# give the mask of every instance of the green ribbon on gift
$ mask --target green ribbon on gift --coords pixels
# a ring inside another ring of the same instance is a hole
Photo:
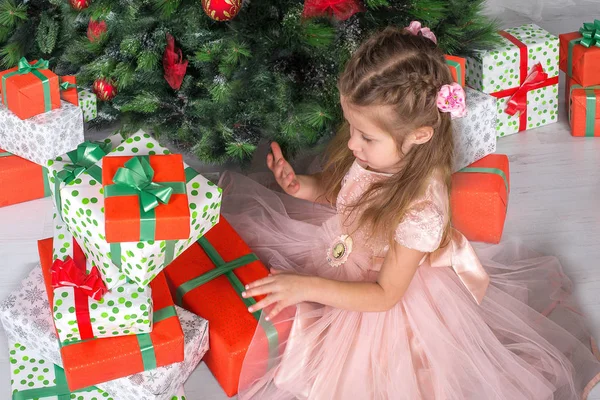
[[[166,184],[153,183],[154,171],[146,155],[144,157],[133,157],[124,164],[124,167],[118,169],[113,178],[115,185],[110,185],[106,188],[109,195],[125,195],[138,194],[140,201],[140,205],[143,211],[147,212],[157,207],[159,202],[167,205],[174,190]],[[183,182],[176,182],[183,186]]]
[[[75,88],[77,88],[77,84],[71,83],[72,82],[63,81],[65,82],[61,82],[59,86],[61,90],[67,90]]]
[[[67,384],[66,377],[63,368],[62,368],[54,364],[55,381],[55,385],[53,386],[23,390],[12,393],[12,400],[30,400],[55,396],[60,400],[70,400],[73,393],[88,392],[99,389],[95,387],[90,387],[73,391],[70,390]]]
[[[582,37],[569,41],[568,47],[567,66],[567,75],[572,78],[573,72],[573,52],[574,48],[578,43],[588,48],[594,46],[600,47],[600,20],[595,19],[593,23],[584,23],[582,27],[578,30],[582,35]]]
[[[145,333],[136,335],[145,371],[158,368],[153,343],[149,333]],[[153,324],[156,324],[171,317],[177,317],[175,306],[168,306],[161,309],[153,311]],[[61,347],[98,340],[103,340],[100,338],[92,338],[94,339],[76,340],[65,343],[58,342],[60,347]]]
[[[146,333],[147,334],[138,334],[137,337],[144,367],[144,370],[156,369],[157,365],[156,356],[150,334]],[[154,311],[153,316],[153,323],[155,324],[168,318],[173,317],[178,317],[174,306],[167,306],[167,307]]]
[[[4,105],[8,107],[6,83],[9,78],[16,75],[22,75],[31,73],[39,79],[42,83],[44,102],[44,111],[46,112],[52,109],[50,86],[50,82],[48,78],[38,70],[48,69],[49,65],[48,61],[41,59],[34,64],[30,64],[24,56],[18,61],[18,69],[2,76],[2,92]]]
[[[44,167],[42,167],[42,177],[44,189],[44,197],[50,196],[51,194],[48,178],[48,170]],[[1,153],[0,154],[0,158],[5,157],[13,156],[15,155],[9,152],[3,152]]]
[[[453,67],[456,71],[457,79],[457,83],[462,84],[462,70],[461,65],[459,62],[452,60],[450,60],[446,59],[446,63],[451,67]]]
[[[252,253],[245,255],[228,262],[225,262],[218,252],[206,238],[202,237],[197,242],[202,248],[215,266],[215,268],[199,276],[181,284],[176,289],[176,302],[179,306],[183,306],[183,298],[187,293],[220,276],[225,275],[246,307],[256,304],[256,300],[252,298],[244,298],[241,293],[246,290],[243,284],[233,271],[238,268],[258,260],[258,257]],[[260,318],[262,311],[257,311],[252,314],[259,323],[265,332],[267,338],[269,350],[269,359],[272,360],[278,357],[278,333],[273,324],[270,322]]]
[[[42,176],[44,188],[44,197],[50,196],[51,194],[50,187],[49,176],[48,178],[49,173],[46,167],[42,167],[42,172],[43,176]]]
[[[583,37],[581,40],[580,44],[588,48],[594,46],[600,47],[600,20],[595,19],[593,23],[584,23],[582,27],[579,30]]]
[[[594,137],[595,135],[596,110],[597,104],[597,99],[595,91],[596,90],[600,89],[600,85],[584,87],[578,84],[573,84],[570,88],[570,98],[573,90],[578,89],[584,89],[586,96],[586,120],[585,137]],[[571,105],[568,109],[568,114],[569,122],[571,122]]]
[[[148,241],[155,240],[156,224],[156,218],[154,210],[160,203],[167,205],[172,194],[186,194],[186,186],[184,182],[153,182],[154,171],[149,162],[149,156],[140,156],[132,158],[125,163],[124,167],[118,169],[113,178],[114,184],[105,186],[105,197],[137,195],[139,199],[140,211],[140,241]]]
[[[54,193],[56,205],[58,209],[58,215],[62,218],[62,210],[61,195],[60,191],[62,184],[66,185],[75,180],[84,172],[86,172],[100,183],[102,180],[102,169],[95,164],[110,151],[110,143],[85,141],[77,146],[77,148],[67,153],[67,157],[71,160],[71,164],[64,165],[62,170],[54,173]]]
[[[507,195],[509,192],[509,186],[507,177],[503,170],[497,168],[477,167],[465,167],[457,172],[474,173],[482,173],[495,174],[499,176],[503,179],[505,186]]]
[[[110,256],[112,263],[121,269],[123,260],[121,256],[122,252],[121,245],[120,243],[110,243]],[[164,261],[162,265],[163,268],[169,265],[173,260],[175,256],[175,244],[178,240],[165,240],[165,257]],[[186,185],[194,178],[198,175],[197,171],[190,167],[185,168]]]

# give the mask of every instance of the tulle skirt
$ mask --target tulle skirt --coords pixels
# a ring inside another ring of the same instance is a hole
[[[296,399],[334,400],[405,399],[475,399],[532,400],[555,399],[567,400],[584,398],[600,379],[599,355],[582,316],[571,300],[571,285],[556,257],[542,256],[509,240],[499,245],[479,246],[476,251],[490,278],[490,285],[482,304],[478,305],[452,269],[421,265],[401,301],[387,312],[364,313],[347,311],[312,303],[302,303],[284,310],[272,323],[277,332],[276,349],[270,348],[265,329],[271,323],[261,319],[243,364],[239,388],[239,399],[277,400]],[[303,201],[271,190],[253,180],[238,174],[226,173],[219,183],[224,190],[222,213],[260,258],[270,267],[292,272],[348,281],[374,281],[378,274],[369,267],[370,257],[358,251],[340,268],[331,268],[325,258],[327,248],[340,233],[334,208]]]

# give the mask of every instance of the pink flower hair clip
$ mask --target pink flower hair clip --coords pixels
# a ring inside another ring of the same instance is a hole
[[[438,93],[437,100],[437,106],[440,112],[449,112],[452,119],[464,117],[466,114],[466,107],[465,94],[464,90],[460,84],[455,82],[450,85],[446,84],[441,87]]]
[[[417,35],[420,33],[419,32],[425,37],[437,44],[437,39],[434,33],[427,27],[422,27],[421,23],[418,21],[412,21],[409,26],[405,28],[405,29],[413,35]]]

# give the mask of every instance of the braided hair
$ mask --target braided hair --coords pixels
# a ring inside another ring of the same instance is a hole
[[[371,234],[383,234],[383,238],[393,240],[394,232],[413,202],[423,194],[433,174],[438,174],[450,190],[453,147],[451,116],[438,110],[436,102],[438,93],[442,85],[452,83],[452,77],[443,54],[432,41],[422,36],[412,35],[401,29],[389,27],[366,40],[352,56],[338,82],[339,94],[350,104],[361,107],[384,106],[393,111],[382,117],[380,122],[394,139],[402,159],[402,168],[390,178],[373,184],[353,206],[361,208],[359,226],[368,226]],[[349,127],[345,122],[330,144],[328,151],[323,176],[326,189],[325,198],[333,203],[341,187],[342,179],[354,161],[354,156],[347,146]],[[402,145],[406,135],[422,127],[430,127],[434,130],[431,139],[425,143],[414,145],[406,154],[402,154]],[[444,235],[447,239],[449,222]]]

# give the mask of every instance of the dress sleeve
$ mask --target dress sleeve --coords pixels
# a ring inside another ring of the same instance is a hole
[[[424,201],[414,205],[410,208],[401,222],[398,226],[395,232],[395,241],[403,246],[423,252],[432,252],[438,248],[441,242],[444,229],[444,216],[439,208],[432,201]]]

